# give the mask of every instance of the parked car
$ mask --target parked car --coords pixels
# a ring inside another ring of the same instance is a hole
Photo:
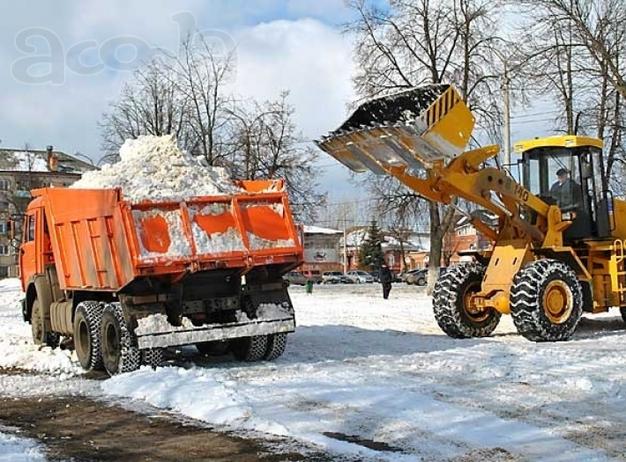
[[[428,269],[417,269],[407,272],[405,275],[404,281],[410,285],[415,285],[424,286],[427,284],[428,276]]]
[[[374,281],[375,282],[379,283],[380,281],[380,274],[378,270],[374,271],[369,272],[369,274],[373,277]]]
[[[374,278],[368,273],[364,271],[358,270],[354,270],[346,273],[347,276],[355,283],[372,283],[374,282]]]
[[[330,272],[325,272],[322,276],[324,284],[337,284],[341,283],[344,284],[349,284],[354,282],[352,279],[345,275],[341,272],[337,271],[332,271]]]
[[[290,285],[305,285],[307,280],[306,276],[300,272],[295,271],[291,271],[284,275],[283,278],[288,281]]]
[[[311,280],[316,284],[321,284],[323,280],[321,272],[318,270],[304,270],[306,271],[302,271],[302,272],[306,278]]]

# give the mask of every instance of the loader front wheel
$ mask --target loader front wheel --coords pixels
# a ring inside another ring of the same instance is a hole
[[[573,270],[564,263],[557,260],[544,259],[531,262],[521,269],[514,278],[510,296],[511,314],[515,325],[519,333],[531,341],[561,341],[568,340],[574,332],[582,315],[583,298],[581,286]]]
[[[102,316],[102,308],[99,302],[87,301],[78,304],[74,317],[73,334],[74,346],[79,362],[83,369],[90,371],[102,369],[102,359],[100,345],[100,327]]]
[[[433,309],[436,320],[441,329],[450,337],[457,338],[486,337],[490,335],[498,325],[501,314],[493,309],[476,309],[471,302],[471,296],[480,290],[485,270],[484,266],[477,263],[469,263],[454,266],[443,272],[436,283],[433,292]]]
[[[109,375],[114,375],[129,372],[139,368],[141,361],[141,355],[134,339],[133,334],[125,319],[121,305],[118,303],[111,303],[106,305],[103,311],[100,334],[103,364]]]

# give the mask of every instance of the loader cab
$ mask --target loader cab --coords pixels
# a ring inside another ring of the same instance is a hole
[[[559,205],[564,218],[574,222],[564,233],[564,239],[569,242],[589,238],[607,238],[611,232],[609,220],[609,204],[603,165],[601,140],[594,138],[578,136],[556,136],[523,141],[515,145],[515,150],[522,155],[523,175],[524,186],[547,203]]]

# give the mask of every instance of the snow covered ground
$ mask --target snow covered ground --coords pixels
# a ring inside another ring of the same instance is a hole
[[[14,435],[12,429],[5,429],[0,426],[0,462],[43,462],[46,460],[37,443],[29,439],[19,437]],[[11,433],[5,433],[3,430],[11,431]]]
[[[505,317],[493,338],[458,341],[444,336],[433,319],[430,300],[415,287],[396,286],[389,301],[382,300],[379,285],[317,286],[309,297],[299,287],[291,288],[299,328],[290,337],[285,355],[273,363],[242,364],[226,360],[215,361],[191,355],[172,366],[153,370],[146,368],[98,383],[75,375],[80,373],[67,353],[36,349],[29,345],[29,326],[20,322],[16,284],[0,282],[0,364],[50,373],[79,392],[143,402],[227,428],[288,436],[317,446],[339,456],[357,460],[444,460],[465,457],[469,460],[623,460],[626,456],[626,383],[626,332],[618,312],[584,319],[573,341],[555,344],[534,344],[516,335],[509,317]],[[11,376],[0,376],[0,394],[9,392]],[[47,381],[51,394],[63,388]]]

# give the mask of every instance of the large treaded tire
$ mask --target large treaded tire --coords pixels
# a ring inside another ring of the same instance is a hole
[[[165,353],[163,348],[155,348],[153,349],[147,349],[141,351],[141,364],[149,366],[153,368],[161,367],[164,363],[165,359]]]
[[[111,375],[119,374],[133,371],[139,368],[141,363],[141,355],[135,341],[134,336],[125,320],[122,308],[120,303],[111,303],[104,306],[100,335],[103,361],[105,370]]]
[[[484,266],[477,263],[469,263],[453,266],[441,274],[434,287],[433,296],[433,309],[436,321],[441,329],[449,336],[455,338],[487,337],[497,328],[501,315],[498,311],[492,309],[487,312],[472,314],[465,307],[466,302],[465,297],[466,293],[479,290],[485,271]]]
[[[73,334],[74,342],[74,346],[79,362],[83,369],[88,371],[95,370],[100,370],[103,368],[100,344],[100,331],[102,316],[102,304],[94,301],[86,301],[78,304],[74,317]]]
[[[282,355],[286,349],[287,337],[287,333],[279,333],[277,334],[269,335],[268,337],[266,353],[264,359],[271,361],[276,359]]]
[[[626,324],[626,307],[620,307],[620,312],[623,320]]]
[[[231,350],[236,359],[243,361],[250,362],[264,360],[268,350],[268,336],[254,336],[233,340],[231,346]]]
[[[531,262],[526,265],[518,272],[514,278],[510,296],[512,318],[519,333],[529,340],[537,342],[548,341],[561,341],[568,340],[574,332],[581,318],[583,310],[583,299],[582,290],[574,272],[568,265],[557,260],[545,259]],[[570,290],[572,304],[571,311],[561,322],[555,323],[549,318],[544,305],[544,292],[550,283],[559,281]]]
[[[41,305],[38,298],[35,298],[33,302],[31,314],[31,331],[34,345],[39,345],[48,346],[55,349],[59,344],[60,338],[59,334],[49,331],[46,329],[44,317],[42,311]]]

